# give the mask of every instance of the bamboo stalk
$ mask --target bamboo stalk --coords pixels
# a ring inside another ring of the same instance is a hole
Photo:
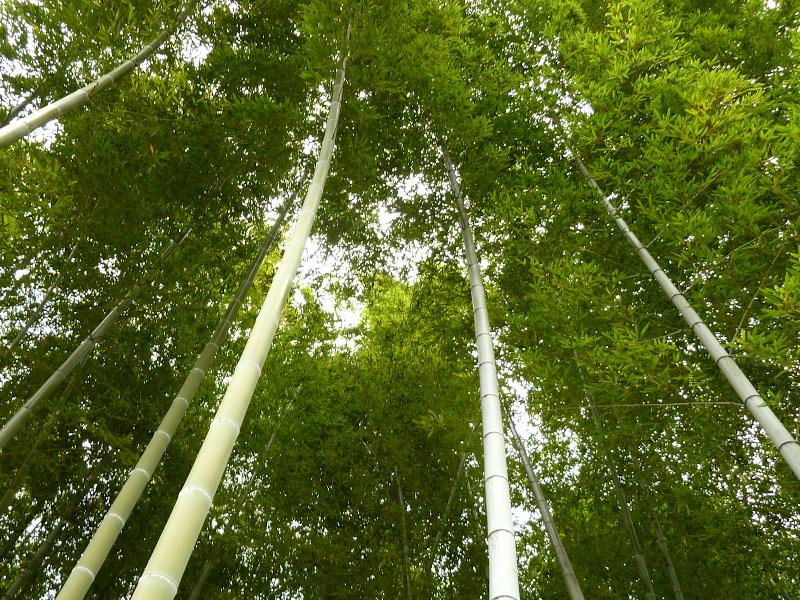
[[[132,600],[146,600],[173,599],[214,497],[259,378],[285,305],[318,209],[330,165],[339,115],[346,63],[346,55],[337,73],[324,136],[314,175],[285,253],[231,380],[195,462],[157,544],[132,596]]]
[[[276,423],[267,444],[262,452],[259,453],[261,460],[265,460],[281,426],[285,418],[291,409],[296,398],[304,385],[300,384]],[[189,600],[197,600],[214,566],[214,562],[209,559],[205,564],[199,576],[192,589]],[[256,481],[256,472],[254,471],[238,495],[234,508],[236,519],[240,516],[244,505]],[[230,529],[231,518],[229,516],[227,527],[228,530]],[[224,531],[217,535],[223,536],[229,531]]]
[[[492,338],[485,295],[480,268],[473,238],[455,170],[445,147],[441,144],[441,150],[458,210],[462,236],[466,253],[474,316],[478,355],[484,452],[484,473],[488,535],[489,559],[489,600],[509,599],[519,600],[518,568],[505,451],[505,442]]]
[[[607,448],[603,447],[602,451],[605,462],[611,476],[613,486],[625,529],[631,544],[634,559],[640,580],[645,590],[645,596],[647,600],[655,600],[655,595],[648,569],[640,545],[626,496],[613,457]],[[578,363],[578,353],[573,349],[573,352],[584,389],[584,394],[589,404],[594,423],[598,431],[602,431],[603,427],[593,398],[586,389],[586,379],[581,367]]]
[[[578,167],[601,199],[609,215],[615,219],[616,225],[636,251],[652,275],[660,285],[673,304],[679,311],[695,335],[705,347],[717,365],[739,396],[744,405],[761,425],[764,431],[775,445],[779,453],[785,460],[798,478],[800,478],[800,446],[768,406],[747,377],[740,369],[733,358],[722,346],[716,337],[690,305],[684,296],[667,276],[652,256],[630,229],[623,219],[617,216],[617,209],[604,194],[580,158],[576,158]]]
[[[30,418],[34,409],[54,391],[62,385],[73,370],[84,361],[99,340],[140,293],[143,288],[150,284],[167,259],[175,252],[191,230],[191,226],[186,226],[172,242],[162,255],[155,267],[128,292],[106,316],[103,320],[65,361],[51,375],[46,381],[0,430],[0,450],[4,447],[16,434]]]
[[[48,288],[45,294],[25,323],[23,327],[5,351],[1,361],[5,361],[6,356],[11,353],[27,334],[30,328],[36,321],[43,311],[44,307],[50,299],[55,288],[59,283],[63,273],[60,271],[56,278]],[[67,262],[71,261],[77,250],[79,243],[76,242],[67,258]]]
[[[148,445],[95,532],[89,543],[58,594],[57,600],[81,600],[85,596],[149,481],[198,389],[222,342],[226,339],[227,333],[254,281],[256,276],[274,241],[291,203],[287,200],[261,246],[246,276],[241,283],[205,348],[200,354]]]
[[[51,103],[44,107],[21,119],[16,120],[0,129],[0,148],[5,147],[22,138],[51,121],[70,111],[87,103],[96,94],[107,88],[130,72],[143,61],[152,55],[190,14],[184,7],[179,13],[172,23],[165,28],[148,44],[136,55],[94,81],[55,102]]]
[[[571,600],[585,600],[581,588],[567,553],[557,529],[550,509],[538,479],[532,467],[530,460],[512,419],[504,405],[503,410],[525,471],[535,497],[537,505],[542,516],[542,520],[548,537],[555,553],[569,596]]]
[[[407,600],[413,600],[413,593],[411,584],[410,565],[410,551],[409,547],[406,514],[406,505],[404,497],[403,490],[399,475],[395,474],[395,478],[398,489],[398,503],[400,510],[401,536],[404,564],[404,582],[405,592]]]
[[[56,524],[51,530],[18,576],[7,589],[1,600],[12,600],[28,583],[34,572],[44,560],[51,549],[61,531],[66,523],[65,519],[59,518]]]

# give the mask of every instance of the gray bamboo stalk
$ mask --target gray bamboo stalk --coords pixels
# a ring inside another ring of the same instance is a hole
[[[532,467],[530,460],[512,419],[505,406],[502,406],[518,452],[528,479],[534,494],[537,505],[539,509],[546,532],[554,551],[567,589],[570,600],[584,600],[583,593],[555,524],[552,514],[538,479]]]
[[[11,600],[27,585],[33,574],[44,560],[50,551],[60,532],[66,523],[65,519],[59,518],[56,524],[51,530],[18,576],[7,589],[1,600]]]
[[[650,502],[650,515],[654,528],[660,551],[666,567],[673,594],[677,600],[683,600],[683,595],[665,538],[655,509]],[[635,452],[629,451],[630,457],[636,477],[637,484],[643,497],[649,502],[651,497],[650,492],[643,478],[641,465]],[[586,393],[598,430],[603,428],[592,396]],[[624,432],[623,424],[617,413],[615,414],[619,428]],[[585,379],[580,366],[579,370],[585,387]],[[577,360],[577,353],[573,351]]]
[[[335,134],[341,108],[346,62],[345,55],[337,72],[324,136],[314,175],[285,253],[234,373],[194,464],[154,550],[132,596],[133,600],[171,600],[175,594],[214,497],[259,378],[282,314],[320,203],[332,156]]]
[[[484,455],[484,475],[488,532],[489,566],[489,600],[509,599],[519,600],[518,568],[506,461],[505,442],[492,337],[481,273],[475,245],[454,167],[446,149],[442,143],[441,150],[457,207],[467,261],[474,316],[479,369]]]
[[[88,591],[103,563],[158,465],[170,441],[195,395],[222,342],[226,339],[228,331],[253,283],[260,268],[280,230],[281,225],[291,203],[287,200],[260,248],[246,276],[241,282],[238,290],[230,302],[209,341],[199,356],[148,445],[106,514],[92,538],[58,594],[57,600],[81,600]]]
[[[136,55],[94,81],[55,102],[51,103],[44,107],[21,119],[16,120],[0,129],[0,148],[5,147],[22,138],[49,122],[58,118],[62,115],[89,102],[94,95],[107,88],[130,72],[142,62],[153,54],[172,34],[177,27],[185,21],[189,14],[186,8],[181,10],[174,21],[164,29]]]
[[[25,323],[23,327],[5,351],[1,362],[5,361],[6,356],[13,351],[26,335],[32,325],[37,321],[50,298],[54,290],[61,280],[62,272],[60,272],[47,290],[43,298],[38,304]],[[79,243],[76,242],[67,258],[67,262],[71,261],[77,250]]]
[[[404,564],[404,576],[405,592],[407,600],[413,600],[413,595],[411,583],[410,566],[410,552],[408,538],[408,534],[406,514],[406,505],[404,497],[403,490],[399,475],[395,474],[395,478],[398,490],[398,502],[400,510],[401,536]]]
[[[240,492],[234,505],[234,509],[230,514],[236,517],[229,517],[226,529],[217,535],[223,536],[230,532],[231,522],[232,518],[239,518],[245,503],[257,479],[255,470],[253,472],[247,482]],[[259,453],[260,459],[265,460],[277,436],[279,430],[283,422],[291,409],[296,398],[304,385],[300,384],[276,423],[267,444],[262,452]],[[213,561],[209,560],[205,564],[199,576],[192,589],[189,600],[197,600],[212,570],[214,565]]]
[[[99,340],[140,293],[143,288],[149,285],[166,260],[171,256],[184,240],[192,228],[188,225],[180,232],[160,258],[156,266],[128,292],[106,316],[103,320],[65,361],[51,375],[46,381],[0,430],[0,449],[8,443],[31,417],[34,409],[54,391],[64,383],[71,372],[84,361]]]
[[[640,545],[625,493],[613,458],[607,448],[602,448],[604,460],[611,476],[612,482],[625,529],[631,544],[634,560],[640,579],[645,590],[645,597],[649,600],[655,600],[655,595],[648,569]],[[578,368],[584,389],[584,394],[589,404],[595,425],[600,432],[602,429],[602,424],[594,400],[586,389],[586,380],[582,368],[578,364]],[[577,363],[578,358],[577,351],[572,351]]]
[[[616,225],[636,251],[652,275],[660,285],[673,304],[679,311],[695,335],[705,347],[753,417],[758,421],[767,435],[798,478],[800,478],[800,446],[768,406],[747,377],[740,369],[733,358],[722,346],[718,340],[690,305],[684,296],[668,277],[651,255],[629,228],[623,219],[617,216],[617,209],[604,194],[581,160],[576,158],[578,167],[601,199],[609,215],[615,219]]]

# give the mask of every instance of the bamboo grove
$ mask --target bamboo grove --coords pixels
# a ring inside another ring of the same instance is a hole
[[[0,410],[0,594],[5,598],[293,598],[786,599],[800,596],[800,341],[800,180],[800,6],[796,1],[638,0],[242,1],[16,0],[0,4],[0,243]]]

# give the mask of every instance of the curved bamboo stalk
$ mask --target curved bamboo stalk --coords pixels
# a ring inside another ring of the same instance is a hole
[[[341,107],[341,100],[346,64],[346,55],[337,71],[324,137],[314,175],[285,253],[231,380],[195,462],[157,544],[132,596],[132,600],[171,600],[175,594],[214,497],[259,378],[285,305],[319,206],[333,151],[335,134]]]
[[[660,285],[673,304],[679,311],[695,335],[705,347],[721,371],[739,396],[744,405],[760,425],[794,473],[800,480],[800,445],[793,437],[769,407],[747,377],[740,369],[733,358],[722,346],[716,337],[710,330],[647,250],[629,228],[623,219],[617,216],[617,209],[604,194],[580,158],[576,158],[578,167],[601,199],[608,213],[615,221],[616,225],[636,251],[654,278]]]
[[[172,242],[160,258],[156,266],[128,292],[106,316],[103,320],[65,361],[51,375],[46,381],[0,430],[0,450],[9,442],[30,418],[34,409],[54,391],[64,383],[71,372],[84,361],[99,340],[110,328],[123,312],[133,301],[143,288],[150,284],[165,261],[169,259],[191,230],[191,226],[186,226]]]
[[[153,54],[189,15],[189,11],[184,8],[179,13],[172,23],[165,28],[148,44],[136,55],[94,81],[55,102],[49,104],[26,117],[16,120],[0,129],[0,148],[5,147],[22,138],[49,122],[74,109],[85,104],[96,94],[107,88],[130,72],[143,61]]]
[[[557,559],[569,596],[571,600],[584,600],[583,593],[555,524],[552,514],[538,479],[532,467],[530,460],[512,419],[505,406],[502,407],[520,457],[540,511],[545,529]]]
[[[16,347],[24,338],[32,325],[37,321],[54,290],[59,283],[64,272],[60,271],[56,278],[48,288],[45,294],[25,323],[23,327],[11,343],[6,349],[0,362],[1,363],[5,361],[6,357],[9,353],[13,352]],[[71,261],[77,250],[79,242],[76,242],[67,258],[67,262]]]
[[[267,444],[262,452],[259,453],[261,460],[265,460],[283,422],[291,409],[296,398],[304,385],[300,384],[286,407],[276,423]],[[208,578],[213,568],[214,564],[210,559],[205,564],[199,576],[192,589],[189,600],[198,600]],[[256,478],[255,470],[240,492],[234,506],[234,509],[231,514],[235,514],[235,518],[239,517],[250,492],[255,484]],[[226,529],[230,528],[231,517],[229,517]],[[217,535],[222,536],[230,531],[222,531]]]
[[[485,482],[489,556],[489,600],[509,599],[519,600],[518,568],[506,462],[505,443],[493,344],[480,268],[473,238],[455,170],[445,147],[441,144],[441,149],[458,210],[462,236],[466,253],[474,316],[478,355],[484,451],[484,478]]]
[[[199,356],[148,445],[106,514],[89,543],[58,594],[57,600],[82,600],[89,589],[156,468],[199,387],[221,344],[226,338],[229,329],[254,281],[256,276],[274,241],[291,203],[287,200],[260,248],[255,259],[207,344]]]

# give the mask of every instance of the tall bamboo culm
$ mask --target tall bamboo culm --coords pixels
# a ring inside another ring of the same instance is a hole
[[[224,528],[218,535],[221,537],[230,534],[231,522],[241,516],[242,510],[257,479],[255,469],[251,476],[240,492],[232,510],[228,516],[228,521]],[[259,452],[259,459],[261,462],[265,461],[276,438],[281,425],[291,409],[296,399],[302,388],[302,384],[300,384],[283,412],[276,423],[272,433],[263,451]],[[193,587],[188,600],[198,600],[201,596],[202,590],[210,575],[213,568],[213,563],[210,559],[205,564],[198,578]]]
[[[346,64],[346,55],[337,71],[324,137],[314,175],[285,253],[231,380],[195,462],[157,544],[132,596],[133,600],[171,600],[176,595],[178,586],[211,505],[259,378],[285,305],[319,206],[330,165],[334,144],[334,139],[340,111]]]
[[[153,54],[172,34],[176,28],[185,21],[189,14],[188,9],[182,9],[172,23],[167,27],[138,53],[133,57],[99,78],[76,91],[34,112],[28,116],[14,121],[4,127],[0,128],[0,148],[5,147],[24,137],[49,122],[72,110],[85,104],[96,94],[107,88],[130,72],[143,61]]]
[[[518,568],[506,461],[505,442],[493,345],[481,272],[473,238],[455,170],[446,148],[442,145],[441,150],[458,210],[467,261],[474,317],[478,355],[484,454],[484,474],[488,535],[489,565],[489,600],[509,599],[519,600]]]
[[[178,426],[196,393],[221,344],[226,339],[228,331],[254,281],[256,276],[276,237],[290,205],[291,201],[287,200],[273,224],[249,270],[206,346],[200,354],[148,445],[106,514],[92,538],[58,594],[57,600],[81,600],[86,594],[160,461]]]
[[[584,596],[568,555],[557,529],[550,509],[538,479],[532,467],[530,460],[510,414],[503,405],[503,410],[525,471],[534,494],[537,505],[542,516],[542,520],[547,534],[557,559],[570,600],[584,600]]]
[[[576,158],[578,167],[601,199],[609,215],[615,219],[616,225],[636,251],[652,275],[681,314],[694,334],[702,343],[741,399],[744,405],[760,424],[781,455],[799,479],[800,477],[800,445],[768,406],[747,377],[690,305],[684,296],[667,276],[640,241],[629,228],[623,219],[617,216],[617,209],[604,194],[580,158]]]
[[[149,283],[165,262],[177,249],[191,230],[191,226],[186,226],[172,242],[160,258],[157,265],[127,293],[107,315],[103,320],[46,381],[0,430],[0,450],[4,447],[16,434],[30,418],[34,409],[64,383],[71,372],[87,357],[98,341],[110,328],[123,312]]]

